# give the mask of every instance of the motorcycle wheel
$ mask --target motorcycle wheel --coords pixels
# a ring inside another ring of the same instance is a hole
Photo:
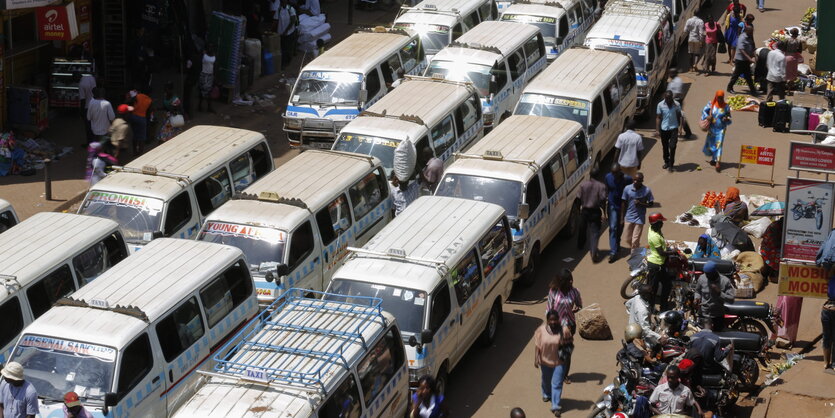
[[[822,227],[823,217],[821,211],[817,211],[816,214],[815,218],[816,220],[816,227],[819,231]]]
[[[637,293],[638,287],[646,282],[646,274],[642,274],[634,278],[630,276],[626,278],[621,287],[620,292],[622,298],[626,299],[630,299]]]
[[[740,362],[737,372],[739,379],[739,387],[741,391],[751,392],[757,389],[757,383],[759,376],[760,370],[756,360],[749,357],[744,357]]]
[[[729,326],[731,329],[743,332],[754,333],[758,334],[762,336],[767,339],[768,337],[768,331],[766,327],[760,321],[750,318],[741,318],[736,321]]]
[[[797,210],[793,210],[793,218],[794,220],[798,220],[801,218],[802,214],[802,212]]]

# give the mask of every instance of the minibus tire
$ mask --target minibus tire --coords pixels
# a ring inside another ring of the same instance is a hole
[[[566,223],[558,234],[559,238],[565,239],[569,238],[573,236],[578,232],[579,226],[579,211],[580,213],[579,205],[579,201],[575,200],[572,206],[568,221]]]
[[[537,243],[532,250],[529,259],[527,270],[522,276],[519,280],[519,285],[522,287],[527,288],[533,285],[535,281],[536,275],[536,270],[540,260],[540,256],[539,243]]]
[[[448,377],[447,366],[446,361],[442,366],[436,378],[436,388],[439,394],[444,395],[448,381]],[[418,380],[420,377],[418,375]]]
[[[484,330],[481,335],[481,342],[484,347],[491,347],[498,332],[499,325],[501,322],[501,316],[502,312],[499,300],[496,300],[491,308]],[[491,336],[491,324],[495,325]]]

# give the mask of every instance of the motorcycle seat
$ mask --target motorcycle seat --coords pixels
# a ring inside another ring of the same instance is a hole
[[[738,331],[722,331],[716,333],[722,341],[729,342],[733,342],[735,352],[759,352],[763,346],[763,337],[758,334]]]
[[[733,275],[736,271],[736,267],[734,262],[730,260],[724,260],[712,258],[690,258],[689,261],[690,267],[694,270],[699,271],[703,271],[704,265],[708,262],[713,261],[717,266],[717,271],[722,275],[729,276]]]
[[[721,374],[703,374],[701,380],[702,386],[707,387],[718,387],[723,385],[722,381],[724,376]]]
[[[744,316],[763,319],[767,319],[769,317],[770,309],[770,305],[764,302],[750,301],[736,301],[730,304],[726,303],[724,305],[726,314],[731,315]]]

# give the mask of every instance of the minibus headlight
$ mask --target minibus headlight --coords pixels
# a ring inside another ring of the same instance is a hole
[[[514,255],[518,256],[522,256],[525,252],[526,248],[526,242],[523,238],[519,240],[513,242],[513,251]]]
[[[416,386],[417,382],[419,378],[425,375],[430,374],[431,371],[429,367],[424,367],[420,368],[409,368],[409,383]]]
[[[483,121],[484,125],[492,125],[494,118],[494,113],[485,111],[483,114]]]
[[[648,89],[646,85],[637,85],[637,94],[642,96],[646,96],[648,92]]]
[[[302,123],[301,119],[295,118],[285,118],[284,121],[286,130],[287,129],[292,129],[296,130],[301,128]]]

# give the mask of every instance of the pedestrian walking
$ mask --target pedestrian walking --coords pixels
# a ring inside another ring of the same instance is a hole
[[[748,84],[751,96],[758,96],[758,92],[754,84],[752,75],[751,64],[756,62],[755,48],[753,38],[753,27],[745,27],[743,33],[739,36],[734,61],[734,70],[731,78],[727,86],[727,92],[736,94],[733,87],[741,75]]]
[[[728,59],[727,63],[733,62],[736,52],[739,37],[744,24],[742,21],[742,12],[737,8],[733,8],[728,14],[724,36],[727,47]]]
[[[621,211],[622,221],[627,241],[626,247],[633,249],[639,248],[646,215],[646,208],[651,207],[655,200],[649,187],[643,184],[644,178],[643,173],[639,172],[633,178],[633,182],[625,187],[622,196]]]
[[[184,125],[184,119],[180,100],[174,90],[173,82],[166,82],[164,89],[164,95],[163,106],[165,113],[163,118],[164,123],[160,130],[157,138],[160,143],[166,142],[181,132]]]
[[[564,381],[563,363],[558,352],[563,343],[564,328],[560,325],[560,314],[555,311],[549,311],[546,315],[546,322],[536,330],[534,336],[535,350],[534,367],[541,370],[541,390],[543,402],[551,402],[551,412],[557,417],[561,416],[560,403]]]
[[[786,81],[785,82],[786,72],[786,54],[785,56],[786,44],[784,40],[777,42],[777,48],[767,53],[766,63],[768,71],[766,78],[768,85],[766,101],[772,101],[775,92],[781,100],[785,99]]]
[[[400,215],[407,205],[405,191],[393,170],[389,177],[389,185],[390,193],[392,197],[392,203],[394,207],[394,216]]]
[[[657,105],[656,114],[656,135],[661,139],[664,163],[662,168],[668,170],[668,172],[673,172],[675,164],[675,154],[677,145],[680,122],[682,120],[681,107],[674,99],[673,93],[668,90],[664,93],[664,99]]]
[[[707,19],[704,25],[705,35],[705,48],[703,62],[703,70],[709,75],[715,73],[716,61],[716,55],[719,43],[724,42],[724,36],[722,32],[721,27],[713,18],[711,14],[707,14]]]
[[[714,166],[718,173],[721,168],[721,158],[727,126],[731,124],[731,111],[730,106],[724,101],[724,91],[720,90],[715,93],[715,98],[703,108],[701,120],[706,121],[707,127],[707,133],[703,149],[703,153],[710,158],[710,165]]]
[[[127,119],[134,108],[126,104],[118,105],[116,116],[108,130],[110,137],[110,141],[114,148],[114,152],[113,156],[121,163],[127,162],[127,152],[133,140],[133,133],[130,125]]]
[[[106,176],[112,166],[118,164],[118,160],[113,156],[114,150],[113,144],[109,141],[103,141],[96,155],[92,160],[92,166],[90,178],[90,186],[94,185]]]
[[[200,94],[198,100],[198,111],[202,111],[203,103],[204,99],[207,103],[207,110],[212,113],[215,112],[212,106],[212,98],[211,96],[214,85],[214,76],[216,59],[213,47],[210,45],[205,48],[204,53],[202,57],[201,72],[199,76],[199,84]]]
[[[797,28],[792,28],[790,31],[790,36],[786,41],[786,72],[785,81],[792,82],[797,79],[798,72],[797,69],[799,64],[805,62],[802,56],[803,42],[798,38],[799,32]]]
[[[93,418],[93,416],[81,403],[79,397],[76,392],[67,392],[64,396],[64,402],[63,406],[64,418]]]
[[[418,388],[412,396],[411,408],[409,418],[441,418],[450,417],[448,408],[444,400],[444,394],[440,391],[434,378],[428,375],[424,375],[418,379]]]
[[[652,287],[652,295],[657,295],[660,286],[660,311],[662,312],[667,310],[670,301],[668,301],[672,286],[672,279],[664,267],[665,262],[670,253],[667,249],[667,244],[662,232],[663,224],[666,219],[662,214],[657,212],[649,215],[648,219],[650,226],[648,233],[648,248],[646,257],[647,265],[647,278]]]
[[[632,177],[624,174],[619,164],[614,163],[611,168],[610,172],[605,176],[605,183],[607,188],[607,192],[609,239],[610,249],[608,261],[610,264],[615,262],[620,249],[620,241],[623,230],[623,219],[621,210],[622,196],[624,188],[628,185],[632,183]]]
[[[36,389],[32,384],[25,380],[23,366],[17,362],[10,362],[5,365],[0,373],[3,379],[0,383],[0,417],[7,418],[30,418],[39,414],[38,399],[38,394]]]
[[[642,136],[634,131],[636,124],[633,119],[628,119],[626,126],[626,130],[618,136],[615,146],[615,154],[614,158],[620,166],[622,171],[629,176],[634,178],[641,166],[641,152],[644,149]]]
[[[683,138],[692,138],[693,135],[686,117],[683,111],[684,98],[685,98],[683,81],[675,69],[670,69],[669,74],[668,88],[673,94],[674,100],[678,103],[680,108],[682,109],[681,114],[681,124],[680,122]]]
[[[295,41],[297,34],[297,30],[298,19],[296,9],[285,0],[281,0],[281,4],[275,16],[276,22],[276,31],[280,36],[281,52],[281,69],[284,71],[291,61],[295,50]]]
[[[686,21],[684,30],[688,35],[688,51],[690,60],[689,63],[688,71],[695,68],[698,73],[697,65],[704,52],[705,36],[705,30],[704,21],[697,15],[695,15]]]
[[[93,90],[96,88],[96,82],[95,77],[91,74],[83,74],[80,79],[78,87],[80,102],[80,108],[82,112],[82,118],[84,121],[86,137],[87,137],[87,144],[95,141],[94,135],[93,135],[89,119],[87,117],[87,111],[89,104],[94,98]]]
[[[560,349],[560,357],[563,363],[564,383],[570,384],[569,374],[570,370],[572,353],[574,348],[573,337],[576,332],[576,324],[575,313],[583,308],[582,299],[579,290],[573,286],[573,276],[571,271],[567,268],[563,268],[560,273],[554,277],[549,285],[549,292],[547,298],[546,311],[555,311],[559,314],[560,324],[566,332],[563,334],[563,343]]]
[[[744,6],[746,5],[740,3],[739,0],[732,0],[730,4],[727,6],[726,11],[730,14],[734,9],[738,9],[741,17],[747,14],[747,6]]]
[[[587,245],[591,259],[595,263],[600,261],[598,250],[598,242],[602,225],[607,197],[607,186],[596,178],[599,174],[599,169],[596,164],[591,170],[590,177],[581,183],[579,186],[578,198],[580,203],[580,229],[578,235],[577,247],[580,249]]]
[[[421,171],[419,175],[419,182],[421,186],[421,195],[433,194],[442,176],[444,167],[443,162],[439,158],[435,157],[431,149],[425,148],[423,151],[423,159],[427,161],[425,166]]]
[[[761,12],[761,13],[765,11],[764,2],[764,0],[757,0],[757,4],[759,12]]]
[[[130,99],[127,103],[132,106],[133,110],[129,116],[129,120],[133,134],[134,141],[133,148],[135,157],[144,153],[145,146],[148,141],[148,136],[149,116],[152,109],[153,99],[149,96],[150,92],[147,89],[143,90],[140,85],[129,93]]]
[[[202,56],[196,48],[192,46],[188,49],[192,50],[187,57],[185,64],[185,75],[182,98],[184,115],[189,119],[193,117],[193,100],[195,88],[199,85],[200,74],[202,71],[202,65],[198,64],[202,61]]]
[[[821,314],[821,319],[823,334],[823,346],[824,370],[829,373],[835,374],[835,364],[833,364],[832,353],[835,346],[835,275],[833,275],[833,269],[830,269],[828,273],[827,301],[823,304]]]
[[[87,118],[90,123],[92,132],[96,140],[100,142],[105,141],[108,130],[115,116],[111,103],[104,98],[104,91],[101,87],[94,89],[94,99],[90,101],[87,111]]]
[[[753,28],[754,27],[753,23],[756,17],[752,14],[746,14],[743,19],[744,25],[743,29],[749,27]]]

